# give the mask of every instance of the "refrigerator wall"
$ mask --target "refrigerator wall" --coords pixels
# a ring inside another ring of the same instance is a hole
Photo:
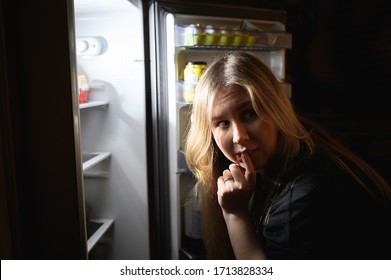
[[[203,61],[208,65],[214,60],[227,52],[240,50],[249,52],[260,58],[273,72],[285,87],[287,94],[290,95],[290,84],[285,81],[285,50],[291,47],[291,34],[285,32],[285,12],[281,11],[249,9],[237,7],[198,4],[192,3],[181,4],[174,1],[157,1],[150,9],[151,42],[156,42],[155,48],[152,44],[151,57],[156,53],[152,68],[152,77],[157,78],[152,83],[152,95],[155,99],[155,106],[159,108],[160,114],[157,119],[162,122],[164,116],[165,124],[157,122],[156,127],[157,133],[167,138],[165,145],[166,154],[160,154],[156,160],[159,164],[156,169],[166,169],[168,173],[166,180],[167,186],[165,190],[168,194],[170,203],[171,241],[171,254],[174,259],[201,259],[205,257],[202,247],[202,237],[199,226],[200,209],[195,201],[191,200],[197,187],[197,182],[186,165],[183,149],[183,142],[190,118],[191,102],[186,96],[186,90],[187,85],[184,81],[184,71],[187,61]],[[228,32],[233,36],[241,36],[239,43],[219,43],[223,32]],[[252,30],[245,30],[244,25],[251,26]],[[207,27],[200,31],[197,26]],[[244,42],[244,38],[253,40]],[[201,33],[204,37],[200,39]]]
[[[75,0],[75,37],[77,72],[80,87],[82,82],[81,75],[87,80],[88,90],[88,102],[79,104],[79,121],[81,132],[80,143],[83,156],[83,173],[87,220],[88,251],[90,259],[149,259],[149,236],[147,184],[145,77],[142,10],[141,1],[111,0]]]

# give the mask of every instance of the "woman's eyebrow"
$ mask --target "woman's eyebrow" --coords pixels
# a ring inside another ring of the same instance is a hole
[[[234,108],[238,111],[242,111],[245,110],[249,108],[253,108],[252,102],[250,101],[246,101],[244,102],[236,104],[238,105]]]
[[[235,107],[235,110],[241,111],[246,109],[250,107],[253,108],[252,103],[251,101],[248,101],[240,103]],[[212,113],[212,122],[218,120],[222,119],[224,114],[221,113],[221,111],[216,114]]]

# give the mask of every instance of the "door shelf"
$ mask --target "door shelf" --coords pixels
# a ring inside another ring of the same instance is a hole
[[[97,228],[92,229],[93,232],[87,241],[87,248],[89,253],[92,249],[105,234],[112,225],[113,225],[114,221],[113,219],[91,219],[89,222],[90,225],[96,225],[100,226],[96,229]]]
[[[277,27],[265,26],[258,27],[254,24],[248,21],[244,21],[241,27],[237,26],[235,27],[213,28],[209,25],[205,27],[201,27],[193,24],[185,26],[176,25],[175,30],[177,35],[175,39],[176,46],[191,47],[196,48],[233,50],[237,49],[252,50],[279,49],[290,49],[292,46],[292,36],[290,33],[279,30],[275,30]],[[269,28],[269,30],[264,30],[264,28]]]
[[[84,172],[111,156],[111,153],[109,152],[99,152],[95,153],[82,154],[83,168],[83,172]]]
[[[100,100],[98,101],[88,101],[87,103],[83,103],[79,104],[79,108],[82,109],[97,107],[104,107],[108,105],[109,103],[108,101],[104,100]]]

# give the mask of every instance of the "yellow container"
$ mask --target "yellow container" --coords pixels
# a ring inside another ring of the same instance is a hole
[[[197,61],[191,62],[191,61],[186,63],[186,66],[184,70],[184,78],[183,93],[183,97],[186,102],[192,103],[194,99],[194,93],[195,87],[202,75],[206,68],[207,63],[202,61]]]
[[[195,85],[185,84],[183,90],[183,97],[186,102],[191,103],[194,101],[195,91]]]
[[[203,29],[200,24],[191,24],[185,28],[185,43],[187,46],[202,45],[205,43],[205,34],[203,34]]]
[[[207,62],[197,61],[195,62],[187,62],[184,71],[184,79],[185,83],[192,84],[194,85],[197,84],[201,76],[206,68]]]
[[[223,27],[221,30],[221,34],[220,38],[219,45],[225,46],[229,46],[232,45],[233,40],[234,36],[226,27]]]

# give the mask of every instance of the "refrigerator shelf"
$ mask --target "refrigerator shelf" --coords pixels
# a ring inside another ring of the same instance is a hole
[[[177,36],[174,38],[176,39],[175,44],[178,47],[187,47],[207,49],[238,50],[238,49],[247,50],[254,50],[287,49],[291,48],[292,44],[292,38],[291,34],[283,31],[276,31],[272,30],[262,31],[257,30],[255,31],[239,29],[231,27],[225,28],[202,28],[194,25],[184,26],[179,26],[175,26]]]
[[[82,109],[90,108],[95,107],[107,106],[110,103],[107,101],[103,101],[99,100],[101,101],[88,101],[87,103],[83,103],[79,104],[79,108]]]
[[[213,50],[232,51],[273,51],[281,49],[281,47],[277,47],[259,46],[231,46],[211,45],[193,45],[189,46],[180,46],[186,48],[184,49],[199,50]]]
[[[98,242],[104,235],[112,225],[113,225],[114,221],[113,219],[92,219],[89,221],[89,225],[94,225],[90,227],[92,232],[91,231],[91,236],[88,238],[87,243],[87,247],[89,253],[91,250]]]
[[[83,172],[84,172],[101,162],[111,156],[111,153],[109,152],[100,152],[98,153],[94,153],[84,154],[82,155],[83,167]]]

